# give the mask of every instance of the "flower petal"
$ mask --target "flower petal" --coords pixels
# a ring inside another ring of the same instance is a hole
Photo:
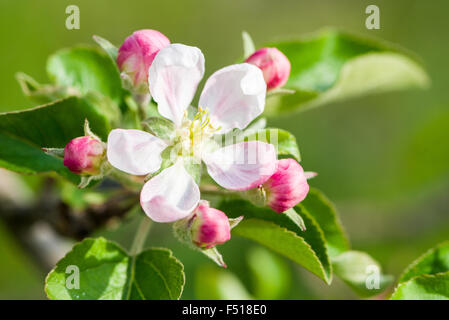
[[[244,63],[235,65],[228,66],[215,72],[207,81],[200,98],[199,105],[203,108],[208,108],[212,119],[213,123],[222,127],[219,133],[224,133],[234,128],[244,129],[250,122],[263,112],[265,104],[266,86],[262,71],[254,65]]]
[[[123,129],[113,129],[108,136],[107,151],[107,157],[112,166],[127,173],[135,175],[145,175],[157,171],[160,167],[162,160],[161,153],[168,145],[162,140],[144,131],[132,129],[127,130]]]
[[[158,104],[158,110],[161,115],[171,120],[178,125],[180,124],[185,111],[191,103],[198,85],[204,74],[204,57],[200,49],[193,47],[180,44],[172,44],[159,51],[149,69],[149,86],[150,92],[154,99]]]
[[[236,190],[246,190],[257,187],[267,181],[275,171],[276,167],[276,152],[274,146],[265,142],[255,141],[243,142],[221,148],[210,154],[206,154],[203,159],[207,166],[208,172],[213,179],[221,186],[227,189]]]
[[[141,206],[145,213],[153,220],[157,222],[172,222],[186,217],[195,209],[200,199],[200,190],[194,180],[187,172],[184,168],[182,161],[179,161],[172,166],[164,170],[158,175],[149,180],[142,189],[140,196],[140,200]]]

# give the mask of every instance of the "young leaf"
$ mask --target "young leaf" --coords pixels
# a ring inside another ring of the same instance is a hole
[[[69,253],[57,263],[56,267],[50,272],[46,279],[45,290],[50,300],[118,300],[129,299],[136,300],[159,299],[179,299],[184,285],[184,279],[183,266],[177,259],[173,257],[170,251],[165,249],[152,249],[146,250],[134,257],[130,257],[125,251],[116,244],[103,238],[86,239],[75,245]]]
[[[382,274],[380,266],[374,259],[364,252],[354,251],[348,251],[332,258],[332,263],[335,274],[356,292],[361,296],[369,297],[370,296],[376,295],[383,291],[390,285],[393,283],[393,276]]]
[[[246,58],[250,56],[250,55],[256,51],[255,46],[253,41],[251,37],[248,32],[244,31],[242,33],[244,58]]]
[[[111,43],[107,40],[99,36],[95,35],[94,34],[93,38],[96,43],[102,48],[111,59],[115,65],[117,58],[118,52],[118,48]]]
[[[93,91],[98,92],[105,96],[109,97],[117,105],[121,105],[123,93],[120,76],[118,69],[110,58],[96,49],[84,47],[78,47],[70,49],[63,49],[50,56],[47,63],[47,71],[49,78],[58,85],[77,88],[83,94]]]
[[[276,213],[270,209],[257,207],[244,200],[225,200],[217,207],[227,214],[231,218],[243,215],[244,219],[232,231],[233,235],[238,235],[252,240],[262,244],[301,265],[316,275],[329,284],[332,278],[332,269],[327,252],[323,233],[313,218],[304,209],[297,207],[295,208],[303,219],[307,229],[306,231],[301,231],[300,227],[285,215]]]
[[[315,219],[323,231],[327,244],[329,255],[333,257],[342,253],[350,249],[350,245],[338,215],[336,209],[329,199],[324,196],[318,189],[310,188],[307,197],[299,205],[300,207],[304,207]]]
[[[449,300],[449,272],[444,272],[446,273],[425,274],[415,277],[405,282],[400,283],[390,299],[395,300]]]
[[[256,140],[265,142],[270,143],[274,145],[277,151],[277,153],[281,158],[292,157],[298,161],[301,161],[300,155],[295,136],[287,131],[280,129],[264,129],[254,132],[244,133],[237,138],[243,141],[251,141]]]
[[[269,45],[276,47],[286,55],[290,61],[292,66],[290,77],[284,89],[296,90],[293,94],[271,96],[267,101],[265,109],[267,114],[272,115],[301,110],[364,94],[390,91],[416,87],[426,87],[429,82],[427,75],[420,65],[399,50],[378,42],[357,37],[333,30],[328,30],[320,34],[300,40],[282,42]]]
[[[227,268],[227,266],[223,259],[223,258],[221,254],[215,246],[214,247],[207,249],[197,249],[209,258],[219,266],[225,268]]]
[[[43,104],[47,103],[73,95],[77,95],[79,92],[75,89],[62,86],[52,85],[44,85],[40,84],[30,76],[23,73],[17,73],[16,78],[19,83],[24,94],[26,96],[31,100],[39,104]]]

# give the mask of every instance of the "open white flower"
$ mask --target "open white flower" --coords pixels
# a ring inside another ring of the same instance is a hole
[[[257,141],[242,142],[216,149],[206,148],[213,135],[225,133],[235,128],[243,129],[254,119],[264,111],[266,87],[261,69],[246,63],[229,66],[217,71],[207,80],[199,101],[199,111],[193,120],[187,118],[186,111],[192,100],[198,85],[204,74],[204,56],[198,48],[179,44],[173,44],[161,50],[156,56],[149,70],[149,87],[152,97],[158,104],[158,110],[160,114],[174,123],[176,127],[175,137],[170,141],[163,140],[145,131],[117,129],[111,131],[108,138],[107,156],[110,163],[116,168],[133,175],[145,175],[159,171],[162,161],[161,153],[165,148],[176,146],[180,148],[180,156],[174,164],[149,180],[143,187],[140,198],[141,205],[145,213],[152,219],[158,222],[171,222],[187,217],[196,207],[200,199],[200,191],[192,176],[186,171],[183,161],[183,154],[203,161],[206,165],[209,175],[222,187],[233,190],[246,190],[261,185],[274,173],[276,164],[276,153],[273,145]]]

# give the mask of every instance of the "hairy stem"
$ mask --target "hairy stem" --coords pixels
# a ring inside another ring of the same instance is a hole
[[[134,256],[141,252],[143,248],[146,239],[151,226],[151,221],[148,217],[143,217],[141,222],[139,226],[135,237],[130,250],[131,255]]]

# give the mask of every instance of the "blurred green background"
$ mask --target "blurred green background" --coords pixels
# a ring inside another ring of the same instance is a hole
[[[258,46],[270,41],[296,37],[329,26],[390,41],[413,51],[421,58],[432,80],[431,89],[424,91],[407,91],[360,98],[341,103],[328,105],[292,116],[271,119],[269,124],[289,130],[297,137],[305,169],[316,171],[320,175],[310,183],[324,192],[335,202],[355,250],[364,250],[380,261],[386,272],[397,276],[414,259],[427,249],[449,237],[449,95],[449,43],[447,39],[449,2],[442,0],[427,1],[421,0],[372,1],[350,0],[331,1],[203,0],[126,1],[112,0],[0,0],[0,29],[1,45],[0,112],[26,108],[32,105],[22,94],[14,76],[17,71],[26,72],[42,83],[47,82],[45,71],[46,57],[58,49],[82,43],[94,45],[91,36],[97,34],[118,45],[135,30],[145,28],[159,29],[173,41],[200,47],[206,56],[206,74],[236,61],[242,54],[241,30],[249,31]],[[234,287],[234,275],[252,292],[263,291],[258,297],[294,299],[329,299],[356,298],[351,290],[337,279],[329,287],[300,267],[258,249],[257,245],[237,238],[222,247],[231,275],[227,273],[224,282]],[[20,248],[10,233],[0,222],[0,299],[43,298],[44,274]],[[185,265],[187,280],[183,298],[214,298],[204,274],[215,276],[217,269],[199,254],[177,244],[167,226],[157,225],[148,239],[148,245],[169,247]],[[251,272],[255,258],[273,271],[271,281],[282,285],[260,289],[256,275]],[[120,228],[99,232],[128,246],[135,229],[135,221],[131,221]],[[81,30],[66,30],[65,25],[65,8],[72,3],[78,5],[81,13]],[[370,4],[379,5],[381,15],[381,30],[365,29],[365,7]]]

